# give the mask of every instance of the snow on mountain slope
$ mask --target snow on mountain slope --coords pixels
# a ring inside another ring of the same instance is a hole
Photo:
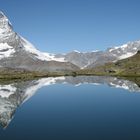
[[[40,60],[45,61],[54,61],[65,62],[64,58],[54,58],[56,57],[52,54],[46,53],[41,52],[34,47],[31,43],[24,38],[20,36],[19,36],[13,31],[12,26],[8,19],[3,13],[3,12],[0,11],[0,59],[7,58],[5,57],[10,57],[16,53],[17,49],[20,49],[21,46],[21,49],[26,49],[24,50],[30,53],[34,54],[35,57]],[[15,41],[19,42],[14,46],[11,44],[15,43]],[[17,45],[18,48],[16,48],[14,47]]]
[[[127,58],[132,56],[136,54],[139,49],[140,51],[140,41],[136,41],[134,42],[130,42],[121,46],[115,47],[108,50],[108,53],[109,51],[112,55],[116,56],[116,60],[119,60]]]
[[[120,46],[109,48],[105,51],[86,52],[85,53],[77,51],[74,51],[64,55],[65,59],[66,60],[78,66],[82,69],[86,68],[90,68],[94,67],[98,65],[102,65],[109,62],[116,62],[116,61],[130,57],[136,54],[139,49],[140,51],[140,41],[133,41],[135,42],[130,42],[126,44]]]
[[[53,54],[45,53],[41,52],[34,47],[31,43],[24,38],[20,36],[22,40],[21,40],[25,50],[28,52],[29,52],[36,55],[37,58],[44,61],[53,61],[66,62],[64,59],[65,58],[55,58],[55,55]]]
[[[129,52],[127,52],[127,53],[120,56],[119,55],[118,59],[115,61],[127,58],[132,56],[136,54],[136,51],[135,53]]]

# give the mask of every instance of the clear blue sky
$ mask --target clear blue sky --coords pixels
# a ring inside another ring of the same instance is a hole
[[[59,53],[68,52],[74,50],[85,51],[100,50],[104,50],[108,47],[125,43],[129,41],[140,40],[140,0],[0,0],[0,9],[8,16],[14,27],[14,30],[20,34],[25,37],[36,46],[39,50],[44,51],[55,53]]]

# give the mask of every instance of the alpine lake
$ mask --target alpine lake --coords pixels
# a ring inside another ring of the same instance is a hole
[[[0,140],[69,140],[130,140],[140,140],[140,82],[139,78],[121,78],[117,77],[95,76],[81,76],[73,77],[69,76],[67,77],[51,77],[32,80],[26,81],[5,81],[0,83]]]

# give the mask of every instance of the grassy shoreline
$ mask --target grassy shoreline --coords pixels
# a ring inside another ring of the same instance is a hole
[[[65,73],[61,72],[62,73],[58,72],[46,73],[30,72],[23,72],[19,73],[21,72],[15,73],[3,73],[5,74],[0,73],[0,79],[32,79],[36,78],[51,77],[66,76],[75,76],[73,77],[78,76],[107,76],[122,77],[140,77],[140,74],[128,74],[130,75],[124,74],[118,74],[114,73],[116,74],[100,73],[88,73],[81,71],[83,72],[79,71],[74,71],[72,72]]]
[[[23,72],[21,73],[17,72],[19,73],[6,74],[6,73],[4,74],[0,73],[0,84],[4,84],[16,82],[20,82],[33,80],[37,80],[41,78],[55,77],[66,76],[71,76],[75,77],[80,76],[107,76],[114,77],[122,79],[131,81],[135,83],[140,87],[140,75],[120,75],[114,74],[92,73],[81,73],[77,72],[65,73],[45,73],[29,72]]]

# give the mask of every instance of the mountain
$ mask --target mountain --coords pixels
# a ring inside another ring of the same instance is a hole
[[[2,13],[4,12],[0,12],[0,73],[0,75],[3,70],[1,70],[1,69],[5,68],[4,70],[7,71],[7,69],[11,70],[16,69],[16,73],[18,71],[33,71],[41,73],[54,73],[65,74],[70,73],[74,71],[78,71],[80,69],[91,69],[104,64],[112,62],[115,62],[122,59],[130,57],[136,54],[139,49],[140,51],[140,41],[138,41],[130,42],[121,46],[110,48],[106,49],[108,50],[102,51],[82,52],[74,51],[64,54],[53,54],[42,52],[38,50],[29,42],[24,38],[15,32],[14,31],[12,26],[10,22],[7,17]]]
[[[24,69],[29,71],[48,72],[65,72],[79,69],[78,67],[71,63],[66,61],[62,58],[57,58],[57,60],[53,54],[45,53],[41,52],[38,50],[29,42],[24,38],[19,35],[15,32],[14,33],[13,28],[10,22],[6,16],[1,12],[0,13],[0,67],[13,68],[20,69]]]
[[[51,78],[53,77],[38,79],[39,80],[20,81],[10,81],[0,82],[0,125],[4,128],[8,126],[8,125],[11,121],[16,111],[16,109],[27,101],[36,93],[38,89],[42,88],[43,86],[47,86],[55,84],[70,84],[74,86],[79,86],[82,84],[91,84],[96,85],[105,84],[111,87],[117,88],[121,88],[127,90],[128,90],[131,92],[140,92],[140,87],[134,82],[118,78],[113,77],[99,76],[82,76],[74,77],[68,76],[70,77],[59,77]]]
[[[107,65],[106,63],[105,67],[107,67],[108,72],[109,70],[116,74],[121,75],[128,75],[137,76],[135,75],[139,76],[138,75],[140,76],[140,60],[139,62],[140,58],[140,51],[138,51],[134,56],[121,60],[120,60],[115,63],[111,63]]]
[[[104,75],[111,75],[126,76],[140,76],[140,51],[138,51],[135,55],[125,59],[119,60],[118,61],[113,63],[114,62],[107,63],[103,65],[92,68],[88,68],[84,70],[79,71],[78,75],[79,74],[89,74]]]
[[[64,61],[65,60],[72,63],[76,65],[82,69],[87,68],[92,68],[101,65],[105,64],[105,63],[117,61],[122,59],[127,58],[136,54],[139,49],[140,51],[140,41],[133,41],[135,42],[130,42],[121,46],[110,48],[109,48],[105,51],[100,51],[86,52],[84,53],[76,51],[71,52],[66,54],[60,57],[64,57]]]

